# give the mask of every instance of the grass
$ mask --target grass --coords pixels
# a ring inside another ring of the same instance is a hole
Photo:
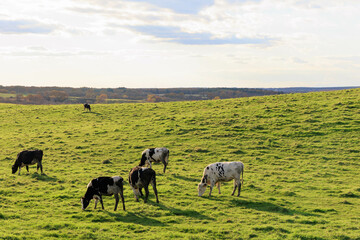
[[[16,97],[16,94],[8,93],[0,93],[0,97],[6,98],[15,97]]]
[[[85,112],[82,105],[31,106],[0,104],[0,164],[0,239],[116,239],[120,238],[155,239],[360,239],[360,161],[360,89],[344,91],[298,94],[210,101],[163,103],[133,103],[106,105],[92,105],[92,112]],[[84,195],[88,182],[94,177],[119,175],[126,179],[131,168],[138,164],[143,148],[163,146],[170,149],[169,167],[164,175],[160,164],[152,166],[156,170],[160,204],[156,204],[151,186],[148,204],[136,202],[129,185],[125,184],[126,211],[113,211],[114,197],[104,197],[105,210],[93,209],[93,200],[86,211],[81,210],[80,197]],[[203,167],[216,161],[241,161],[245,164],[244,185],[240,198],[231,196],[233,182],[222,184],[221,196],[215,189],[211,197],[198,197],[196,188],[202,176]],[[44,175],[37,174],[35,166],[30,167],[30,174],[23,168],[21,176],[11,174],[11,166],[20,150],[38,148],[44,151]]]

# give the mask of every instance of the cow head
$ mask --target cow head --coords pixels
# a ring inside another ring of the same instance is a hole
[[[201,197],[204,193],[208,184],[207,177],[207,175],[205,175],[202,179],[200,183],[198,185],[198,196],[200,196]]]
[[[18,171],[18,166],[12,165],[12,174],[16,173],[17,169]]]
[[[139,166],[144,166],[146,162],[147,159],[146,154],[147,153],[143,153],[141,159],[140,164],[139,162]]]
[[[83,197],[81,199],[82,206],[82,210],[85,210],[89,204],[90,203],[90,199],[85,199],[87,198]]]

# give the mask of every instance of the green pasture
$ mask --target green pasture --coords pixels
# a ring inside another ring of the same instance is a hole
[[[0,104],[0,239],[266,239],[339,239],[343,240],[360,239],[360,89],[332,92],[310,93],[209,101],[158,103],[131,103],[104,105],[92,105],[92,112],[85,112],[82,105],[53,105],[45,106]],[[169,165],[164,175],[160,164],[154,164],[153,168],[157,173],[158,190],[160,203],[156,204],[151,186],[148,204],[136,202],[127,180],[130,169],[139,163],[141,152],[147,147],[167,147],[170,151]],[[203,198],[197,196],[197,185],[200,181],[204,167],[208,164],[220,161],[241,161],[245,164],[244,183],[240,197],[231,196],[233,182],[223,183],[221,195],[214,189],[212,196],[208,197],[208,189]],[[120,175],[126,180],[125,189],[126,212],[120,207],[114,212],[114,197],[104,197],[105,210],[95,209],[93,200],[86,211],[81,210],[80,199],[85,193],[88,182],[95,177]],[[19,151],[36,148],[44,150],[44,176],[36,172],[36,166],[31,166],[29,174],[24,167],[21,175],[11,173],[11,167]]]
[[[5,98],[16,97],[16,94],[8,93],[0,93],[0,97]]]

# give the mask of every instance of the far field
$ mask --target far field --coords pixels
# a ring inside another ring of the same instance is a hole
[[[92,105],[92,112],[85,112],[82,105],[24,105],[0,104],[0,239],[245,239],[350,239],[360,239],[360,89],[341,91],[191,102],[102,104]],[[145,148],[163,146],[170,149],[169,167],[164,175],[160,164],[152,166],[156,172],[160,204],[156,204],[151,186],[149,203],[136,202],[129,185],[125,184],[126,212],[120,207],[114,212],[114,197],[104,197],[105,210],[95,209],[93,200],[86,211],[81,210],[80,199],[85,193],[88,182],[94,177],[120,175],[127,180],[129,170],[139,163],[141,153]],[[240,198],[231,196],[233,182],[223,184],[221,196],[215,188],[212,196],[208,198],[208,190],[200,199],[196,189],[206,165],[218,161],[242,161],[245,165],[244,184]],[[20,150],[40,148],[44,151],[43,163],[45,175],[37,174],[35,166],[30,167],[30,174],[24,168],[21,175],[11,174],[11,166]]]

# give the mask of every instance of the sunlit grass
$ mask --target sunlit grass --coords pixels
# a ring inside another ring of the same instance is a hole
[[[312,93],[211,101],[141,104],[92,105],[92,112],[85,112],[82,105],[34,106],[0,104],[0,160],[2,167],[0,171],[0,238],[15,239],[73,238],[100,239],[134,238],[141,239],[282,239],[360,239],[360,187],[359,168],[360,90],[346,90],[334,92]],[[126,213],[119,209],[114,213],[114,197],[104,197],[105,210],[95,209],[93,200],[86,211],[81,210],[80,197],[84,195],[88,183],[93,177],[121,175],[127,182],[128,173],[132,167],[139,163],[142,149],[163,146],[170,149],[169,167],[164,175],[160,165],[153,165],[156,172],[160,204],[156,204],[151,186],[148,204],[136,202],[129,185],[125,184]],[[244,186],[240,197],[231,197],[232,183],[223,184],[221,196],[215,190],[212,196],[197,197],[196,187],[201,178],[203,169],[207,164],[218,161],[241,161],[245,163]],[[45,175],[37,174],[35,166],[30,167],[30,174],[23,168],[21,176],[11,174],[11,166],[20,150],[38,148],[44,151],[43,163]]]

